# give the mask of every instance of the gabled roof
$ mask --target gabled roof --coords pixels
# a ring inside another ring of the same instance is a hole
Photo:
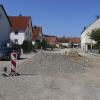
[[[80,43],[80,38],[76,37],[72,37],[74,38],[70,38],[69,41],[69,42],[73,43],[77,43],[75,44]]]
[[[45,34],[44,39],[48,44],[50,44],[54,45],[58,43],[57,38],[56,36],[50,36],[46,35]]]
[[[31,17],[29,16],[9,16],[9,18],[11,22],[12,26],[12,30],[15,30],[13,31],[18,30],[16,31],[20,30],[25,31],[28,25],[29,25],[29,21]]]
[[[55,37],[58,38],[55,36],[43,34],[43,37]]]
[[[86,27],[84,27],[84,28],[81,33],[81,34],[88,28],[98,20],[100,19],[100,16],[97,16],[97,17],[91,24]]]
[[[58,38],[57,41],[61,43],[68,43],[70,39],[71,38]]]
[[[39,39],[37,38],[41,35],[39,34],[42,34],[42,27],[35,26],[33,27],[32,28],[32,39],[33,41],[37,39]]]
[[[10,25],[11,26],[12,26],[8,16],[7,15],[7,14],[3,6],[4,5],[0,5],[0,6],[4,12],[7,18]]]
[[[63,43],[80,43],[80,38],[76,37],[71,37],[69,38],[58,38],[58,42]]]

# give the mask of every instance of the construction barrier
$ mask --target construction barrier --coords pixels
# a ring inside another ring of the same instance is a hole
[[[16,72],[16,67],[17,55],[14,51],[12,54],[11,52],[11,72]]]
[[[16,52],[12,52],[11,55],[11,71],[10,75],[12,76],[16,75],[16,69],[17,63],[16,65],[17,59],[17,53]]]

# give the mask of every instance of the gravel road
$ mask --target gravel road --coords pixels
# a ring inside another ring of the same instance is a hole
[[[19,65],[17,69],[19,73],[20,72],[22,74],[48,74],[63,73],[67,73],[65,72],[70,73],[78,72],[76,73],[80,72],[84,72],[85,70],[84,66],[81,64],[80,64],[73,62],[67,57],[63,55],[58,53],[54,53],[42,52],[41,54],[41,52],[37,54],[32,57],[28,61],[23,63],[24,64]]]
[[[3,72],[4,67],[7,67],[8,71],[7,73],[10,73],[11,67],[11,62],[9,61],[0,61],[0,76]],[[18,60],[17,61],[17,66],[24,62],[25,62],[29,59],[35,55],[35,53],[30,53],[28,54],[22,54],[20,59]]]
[[[100,98],[100,67],[92,67],[90,66],[84,67],[82,63],[78,64],[80,63],[75,62],[69,58],[61,54],[62,53],[39,52],[39,53],[31,55],[27,60],[25,60],[19,64],[18,63],[17,70],[20,74],[21,72],[21,76],[17,76],[7,77],[0,76],[0,100],[44,100],[99,100]]]

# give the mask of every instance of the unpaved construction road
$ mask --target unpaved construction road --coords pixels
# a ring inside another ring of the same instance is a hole
[[[18,72],[22,75],[18,76],[6,77],[0,76],[0,100],[45,100],[100,100],[100,67],[99,65],[100,59],[99,57],[89,56],[82,57],[77,58],[63,55],[55,51],[56,52],[41,52],[34,55],[27,60],[17,65],[17,72]],[[85,65],[84,63],[85,61]]]

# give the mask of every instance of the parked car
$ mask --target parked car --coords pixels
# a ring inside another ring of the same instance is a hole
[[[10,59],[10,53],[11,53],[9,49],[7,48],[0,48],[0,60],[9,59]]]
[[[10,57],[12,52],[16,52],[17,54],[17,58],[19,59],[21,55],[21,50],[19,48],[13,47],[8,47],[10,48],[6,47],[4,48],[0,48],[0,60],[10,60]]]
[[[11,48],[11,52],[16,52],[17,54],[17,58],[19,59],[21,55],[21,49],[16,47],[11,47],[10,50]]]

